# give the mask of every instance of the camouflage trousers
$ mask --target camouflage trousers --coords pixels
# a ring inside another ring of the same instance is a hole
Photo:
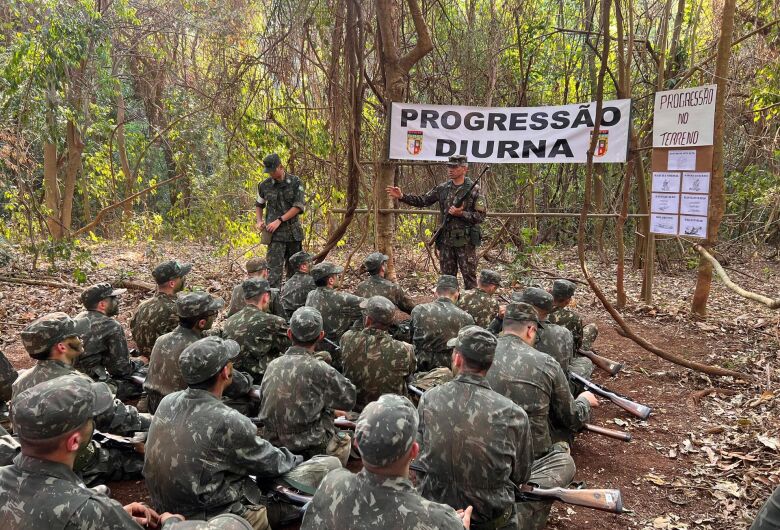
[[[266,256],[269,269],[269,273],[268,280],[272,288],[279,288],[281,285],[283,268],[286,268],[286,277],[289,278],[295,273],[288,261],[292,255],[302,250],[302,241],[272,241],[268,245]]]
[[[570,454],[568,444],[559,441],[553,445],[549,453],[534,461],[531,470],[531,474],[528,482],[532,483],[542,488],[565,487],[573,480],[576,470],[576,466]],[[516,505],[520,530],[540,530],[545,527],[546,523],[553,501],[520,501]]]
[[[457,274],[459,268],[463,278],[464,290],[469,290],[474,289],[477,285],[476,277],[477,267],[477,260],[476,247],[472,245],[468,244],[462,247],[454,247],[440,243],[437,247],[439,252],[439,258],[441,273],[458,277]]]
[[[586,350],[592,350],[593,343],[598,335],[598,327],[594,322],[583,327],[583,333],[582,348]]]
[[[142,455],[130,449],[121,449],[113,447],[108,447],[93,440],[85,447],[78,452],[74,466],[74,470],[82,479],[87,486],[113,481],[137,479],[142,478],[141,472],[143,467],[144,460]]]

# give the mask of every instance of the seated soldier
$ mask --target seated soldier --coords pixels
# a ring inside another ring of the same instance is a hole
[[[598,329],[595,322],[584,326],[582,319],[570,306],[577,286],[572,282],[564,279],[559,279],[554,281],[551,292],[554,307],[548,318],[550,322],[565,327],[571,331],[574,338],[575,357],[572,362],[576,364],[586,362],[591,363],[590,359],[575,354],[581,349],[591,350],[598,333]]]
[[[369,298],[373,296],[382,296],[391,301],[397,308],[409,315],[416,305],[405,291],[398,284],[386,279],[386,264],[389,258],[385,255],[379,252],[373,252],[366,257],[363,263],[370,276],[365,280],[359,284],[355,290],[355,295],[365,298]]]
[[[470,291],[466,291],[460,299],[458,303],[459,307],[468,313],[474,318],[476,325],[487,328],[492,320],[499,314],[499,304],[494,296],[501,282],[501,277],[499,273],[488,269],[483,269],[480,274],[476,288]]]
[[[212,336],[201,339],[187,347],[180,356],[179,368],[189,388],[173,393],[163,398],[153,419],[146,447],[144,475],[153,506],[160,510],[172,511],[190,517],[207,519],[222,513],[231,513],[244,517],[256,530],[274,527],[285,519],[281,506],[263,495],[255,479],[284,479],[315,488],[326,473],[341,466],[337,458],[322,456],[300,465],[304,459],[283,448],[276,448],[257,435],[257,429],[250,419],[224,404],[221,399],[233,376],[233,360],[240,354],[237,342]]]
[[[176,294],[183,290],[186,276],[192,269],[192,264],[181,264],[175,261],[168,261],[158,265],[151,273],[157,284],[157,291],[153,297],[141,303],[129,322],[133,339],[140,354],[147,357],[150,355],[155,342],[158,337],[175,329],[178,323],[178,318],[175,305]]]
[[[355,432],[356,443],[362,456],[363,468],[357,475],[345,469],[333,471],[322,482],[305,513],[301,530],[354,530],[421,529],[453,530],[469,528],[471,507],[457,512],[449,506],[426,500],[417,492],[409,479],[409,466],[419,453],[419,447],[415,439],[418,423],[417,413],[409,400],[400,396],[387,394],[366,406],[358,419]]]
[[[536,333],[536,341],[534,348],[553,357],[561,366],[564,372],[568,372],[570,363],[574,352],[572,334],[564,327],[552,324],[547,321],[547,316],[552,309],[552,296],[542,288],[530,287],[523,290],[519,300],[534,307],[542,326]]]
[[[75,359],[74,368],[88,375],[94,380],[105,382],[113,389],[118,399],[123,400],[138,397],[141,393],[141,387],[130,380],[130,376],[142,369],[144,363],[140,360],[131,359],[123,328],[115,318],[119,311],[119,297],[127,289],[115,289],[108,283],[99,283],[84,290],[81,295],[81,301],[86,311],[77,315],[75,319],[86,319],[90,324],[90,329],[83,335],[84,343],[84,352]]]
[[[266,259],[256,257],[247,261],[245,265],[248,279],[256,277],[268,280],[269,270]],[[242,282],[233,287],[230,301],[230,305],[226,316],[230,317],[246,306],[245,298],[242,287]],[[268,312],[286,319],[288,318],[282,305],[280,297],[280,290],[275,288],[271,288],[271,294]]]
[[[412,336],[418,361],[418,369],[422,371],[428,371],[438,367],[449,367],[451,363],[451,349],[446,345],[449,340],[456,337],[460,329],[465,326],[474,324],[473,317],[455,305],[459,297],[459,289],[457,277],[449,275],[441,275],[435,288],[436,300],[431,302],[418,305],[412,312]]]
[[[286,350],[289,345],[287,334],[287,325],[284,319],[267,312],[270,302],[270,285],[267,280],[260,278],[250,278],[242,283],[246,306],[223,323],[219,335],[224,338],[234,340],[240,345],[241,354],[236,363],[236,368],[251,375],[256,385],[261,382],[268,364]]]
[[[777,487],[764,503],[757,514],[749,530],[776,530],[780,529],[780,487]]]
[[[525,303],[511,303],[506,308],[503,323],[503,334],[498,340],[493,364],[488,371],[486,379],[493,390],[509,398],[525,410],[530,420],[534,461],[529,482],[544,488],[567,486],[573,478],[576,467],[565,442],[552,443],[550,432],[550,423],[577,432],[589,420],[591,407],[598,406],[598,400],[589,392],[584,392],[574,399],[570,392],[567,378],[561,367],[552,357],[533,348],[540,321],[533,307]],[[522,530],[536,530],[544,527],[552,502],[548,501],[522,502],[517,504],[518,520]]]
[[[421,448],[419,457],[418,488],[425,498],[453,506],[473,505],[472,528],[517,529],[518,523],[515,508],[515,485],[522,485],[528,480],[533,460],[533,451],[528,417],[523,409],[509,399],[493,391],[485,380],[485,376],[493,361],[496,344],[495,336],[483,328],[476,326],[466,326],[449,343],[453,347],[452,362],[455,379],[431,390],[420,397],[418,412],[420,419],[417,439]]]
[[[17,372],[1,350],[0,353],[0,424],[7,424],[8,418],[8,410],[6,402],[10,400],[12,396],[12,385],[18,376]]]
[[[342,367],[338,343],[342,335],[356,324],[363,320],[360,305],[364,298],[336,289],[340,281],[340,275],[344,269],[329,262],[322,262],[312,267],[311,274],[316,286],[315,290],[310,292],[306,301],[306,306],[312,307],[318,310],[323,317],[323,325],[325,333],[324,343],[320,346],[332,355],[332,366],[341,372]]]
[[[350,453],[351,439],[347,434],[338,432],[334,425],[334,410],[350,411],[355,403],[355,386],[345,377],[326,363],[314,357],[315,346],[323,338],[322,317],[316,309],[303,306],[293,313],[287,333],[293,344],[282,356],[270,362],[261,386],[261,407],[259,416],[263,437],[275,446],[282,446],[307,459],[319,454],[335,455],[345,466]]]
[[[289,258],[288,262],[291,268],[295,273],[285,281],[282,287],[280,296],[282,304],[286,314],[285,318],[289,319],[295,310],[305,305],[308,294],[316,288],[313,278],[309,274],[312,262],[312,255],[304,251],[301,251],[294,254]]]

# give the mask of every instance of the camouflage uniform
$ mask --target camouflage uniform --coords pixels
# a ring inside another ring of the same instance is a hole
[[[567,306],[555,307],[548,317],[550,322],[564,327],[571,331],[574,341],[574,355],[571,363],[570,370],[586,378],[590,378],[593,370],[593,364],[591,360],[577,353],[580,349],[591,350],[598,331],[596,324],[590,324],[583,326],[582,318]],[[570,299],[574,294],[576,287],[574,283],[567,280],[560,279],[554,281],[551,293],[556,304]]]
[[[10,400],[12,396],[12,385],[18,376],[17,372],[2,352],[0,352],[0,410],[2,410],[6,401]]]
[[[233,288],[230,300],[230,304],[226,317],[231,316],[245,307],[246,303],[242,283],[239,283]],[[268,312],[286,319],[288,318],[281,302],[280,291],[279,289],[272,288],[270,292],[271,294]],[[251,278],[253,274],[268,270],[268,266],[266,260],[261,258],[252,258],[246,262],[246,270]]]
[[[404,290],[397,284],[379,275],[379,271],[381,267],[388,259],[386,255],[376,252],[368,255],[364,261],[364,265],[371,276],[359,284],[355,290],[356,295],[367,299],[373,296],[383,296],[392,302],[397,308],[406,313],[410,314],[416,304]]]
[[[305,209],[305,187],[303,181],[297,176],[285,172],[283,179],[279,182],[270,177],[257,185],[256,207],[264,211],[265,224],[267,225],[284,215],[290,208],[295,207],[299,209],[301,214]],[[269,281],[272,287],[280,288],[282,277],[282,269],[292,255],[302,250],[303,232],[299,214],[291,219],[282,222],[275,232],[271,233],[266,256],[269,264]],[[276,154],[267,156],[264,160],[266,174],[273,171],[281,162]],[[291,277],[294,272],[288,263],[287,268],[287,278]]]
[[[0,427],[0,467],[12,464],[13,460],[20,452],[20,445],[18,439],[10,434],[2,427]]]
[[[170,332],[178,326],[178,316],[176,312],[176,296],[161,292],[157,292],[153,297],[141,303],[131,318],[130,325],[133,339],[136,344],[139,353],[146,356],[150,355],[155,342],[158,337]]]
[[[288,319],[295,310],[305,305],[308,294],[316,288],[314,281],[309,274],[298,271],[286,280],[282,288],[280,298],[287,317]]]
[[[761,507],[749,530],[777,530],[780,526],[780,487],[777,487]]]
[[[408,478],[401,476],[386,476],[377,474],[365,468],[355,475],[346,470],[334,470],[323,480],[305,514],[301,529],[306,530],[374,530],[397,529],[433,530],[462,530],[464,526],[452,507],[426,500],[418,494]],[[358,419],[355,435],[364,463],[374,467],[385,467],[403,458],[409,451],[413,442],[418,423],[416,411],[408,400],[396,395],[388,394],[367,406]]]
[[[534,347],[539,351],[548,354],[559,363],[564,372],[569,372],[573,351],[573,341],[572,334],[566,328],[544,321],[544,327],[537,331],[536,343]]]
[[[483,290],[479,286],[470,291],[466,291],[461,297],[458,302],[458,306],[469,314],[474,318],[476,325],[487,329],[494,317],[496,317],[499,311],[499,303],[494,297]],[[485,269],[480,272],[480,285],[492,284],[500,287],[500,275],[492,270]]]

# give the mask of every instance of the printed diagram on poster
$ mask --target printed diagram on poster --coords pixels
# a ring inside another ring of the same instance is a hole
[[[678,231],[678,223],[679,215],[651,214],[651,226],[650,228],[651,232],[658,234],[671,235],[677,235]]]
[[[683,193],[681,197],[680,206],[680,213],[686,215],[704,216],[706,218],[708,211],[708,202],[709,196],[702,194],[687,194]]]
[[[691,216],[681,215],[680,218],[680,222],[679,231],[680,235],[699,238],[707,238],[707,225],[708,217]]]
[[[690,172],[683,175],[682,193],[699,193],[708,194],[709,192],[710,178],[710,172]]]
[[[657,193],[679,193],[681,182],[681,174],[676,172],[653,172],[652,179],[652,192]]]
[[[657,193],[653,192],[651,199],[651,213],[674,214],[680,213],[678,208],[680,195],[676,193]]]
[[[695,150],[670,150],[668,153],[668,165],[667,169],[671,171],[675,170],[686,171],[695,171],[696,167],[696,157],[697,155]]]

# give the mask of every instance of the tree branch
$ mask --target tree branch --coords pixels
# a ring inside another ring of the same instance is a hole
[[[407,0],[408,5],[412,16],[417,36],[417,41],[414,48],[402,57],[399,61],[399,68],[403,73],[408,73],[414,65],[433,49],[433,45],[429,31],[417,0]]]

